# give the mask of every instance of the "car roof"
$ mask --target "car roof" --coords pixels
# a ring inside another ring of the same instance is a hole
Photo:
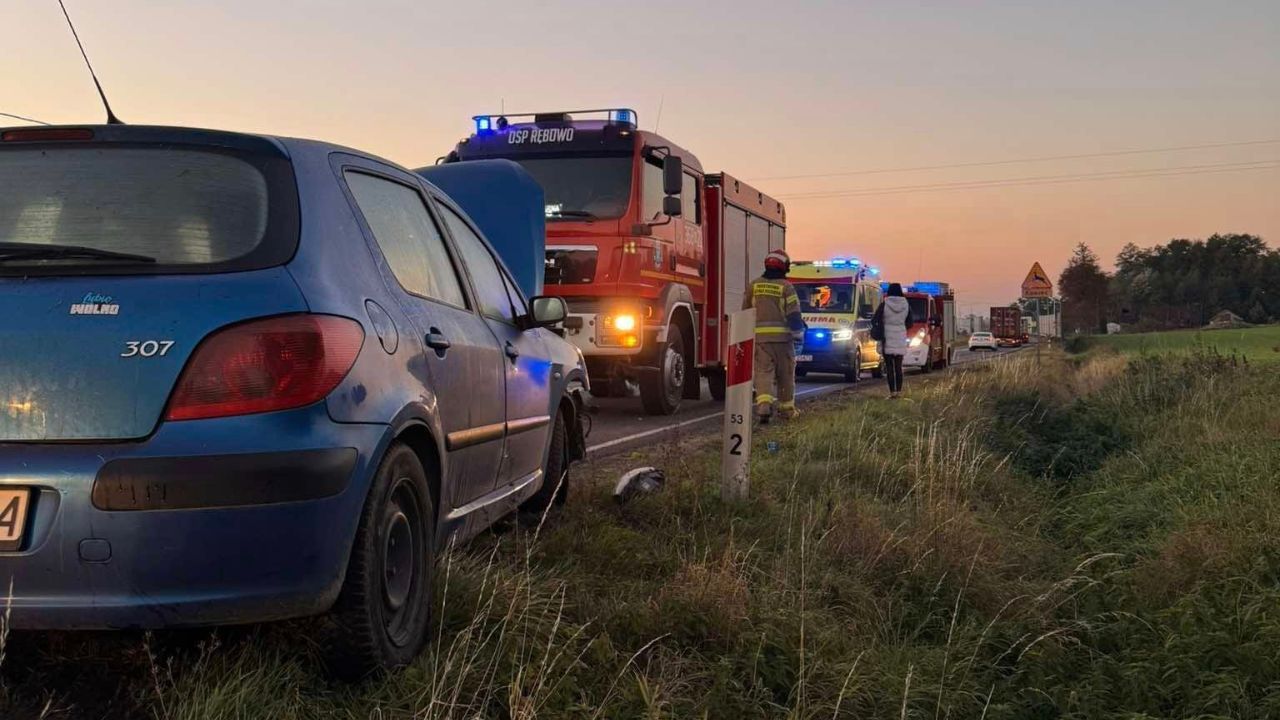
[[[72,130],[89,130],[92,134],[92,140],[49,141],[54,142],[66,142],[68,146],[95,142],[196,144],[233,149],[262,151],[272,149],[284,157],[290,157],[293,151],[312,152],[344,152],[373,159],[400,168],[399,164],[365,151],[323,141],[283,136],[201,128],[156,125],[92,124],[63,124],[65,125],[0,127],[0,133],[25,130],[29,135],[25,142],[40,142],[39,133]]]

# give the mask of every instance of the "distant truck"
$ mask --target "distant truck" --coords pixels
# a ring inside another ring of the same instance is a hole
[[[707,377],[713,399],[724,399],[727,315],[740,309],[749,281],[761,274],[767,252],[785,247],[786,218],[783,204],[725,173],[705,173],[696,156],[655,133],[639,130],[636,113],[628,108],[580,111],[475,116],[475,132],[457,144],[444,163],[505,158],[517,162],[541,184],[545,195],[546,238],[543,293],[564,298],[569,308],[565,337],[582,351],[588,365],[593,395],[625,396],[629,382],[637,383],[645,412],[659,415],[675,413],[683,399],[698,399],[702,377]]]
[[[947,283],[918,281],[904,290],[904,294],[909,302],[914,323],[908,329],[908,350],[903,359],[903,367],[916,367],[926,372],[947,367],[952,362],[956,338],[956,318],[954,294]]]
[[[788,278],[795,288],[800,301],[803,318],[808,326],[802,347],[797,356],[796,375],[802,377],[811,372],[840,374],[848,382],[856,382],[864,371],[870,371],[873,377],[882,377],[881,361],[877,343],[870,338],[871,319],[881,300],[882,292],[878,280],[867,279],[878,275],[879,270],[865,266],[857,258],[836,258],[828,261],[793,261]]]
[[[990,329],[999,347],[1018,347],[1023,344],[1022,319],[1021,310],[1016,307],[1003,306],[990,308]]]

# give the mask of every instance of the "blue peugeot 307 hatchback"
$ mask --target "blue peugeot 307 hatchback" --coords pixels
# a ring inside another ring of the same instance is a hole
[[[516,509],[539,511],[563,499],[567,465],[584,454],[582,419],[588,382],[580,353],[547,328],[564,318],[564,303],[551,297],[527,300],[468,215],[433,185],[397,165],[360,152],[311,141],[196,130],[114,126],[0,130],[0,608],[13,628],[141,628],[250,622],[327,613],[325,643],[338,673],[353,676],[408,663],[425,644],[434,555],[446,542],[467,538]]]

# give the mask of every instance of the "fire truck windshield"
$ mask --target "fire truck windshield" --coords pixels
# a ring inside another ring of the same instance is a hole
[[[922,297],[909,297],[908,300],[912,318],[915,323],[921,323],[925,322],[929,319],[928,300]]]
[[[802,312],[814,313],[819,312],[846,313],[853,312],[854,292],[854,287],[852,283],[828,283],[820,284],[798,283],[794,285],[801,304]]]
[[[626,213],[630,198],[632,162],[630,156],[564,157],[512,158],[534,177],[544,190],[546,214],[548,221],[619,218]]]

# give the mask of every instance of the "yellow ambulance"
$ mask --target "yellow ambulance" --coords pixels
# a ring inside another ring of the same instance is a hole
[[[875,379],[883,376],[877,343],[870,339],[871,319],[880,302],[882,293],[877,268],[864,266],[858,259],[835,258],[831,260],[811,261],[793,261],[788,279],[794,285],[800,300],[803,317],[808,326],[803,346],[797,354],[797,377],[803,377],[811,372],[842,374],[847,382],[857,382],[863,371],[869,371]]]

